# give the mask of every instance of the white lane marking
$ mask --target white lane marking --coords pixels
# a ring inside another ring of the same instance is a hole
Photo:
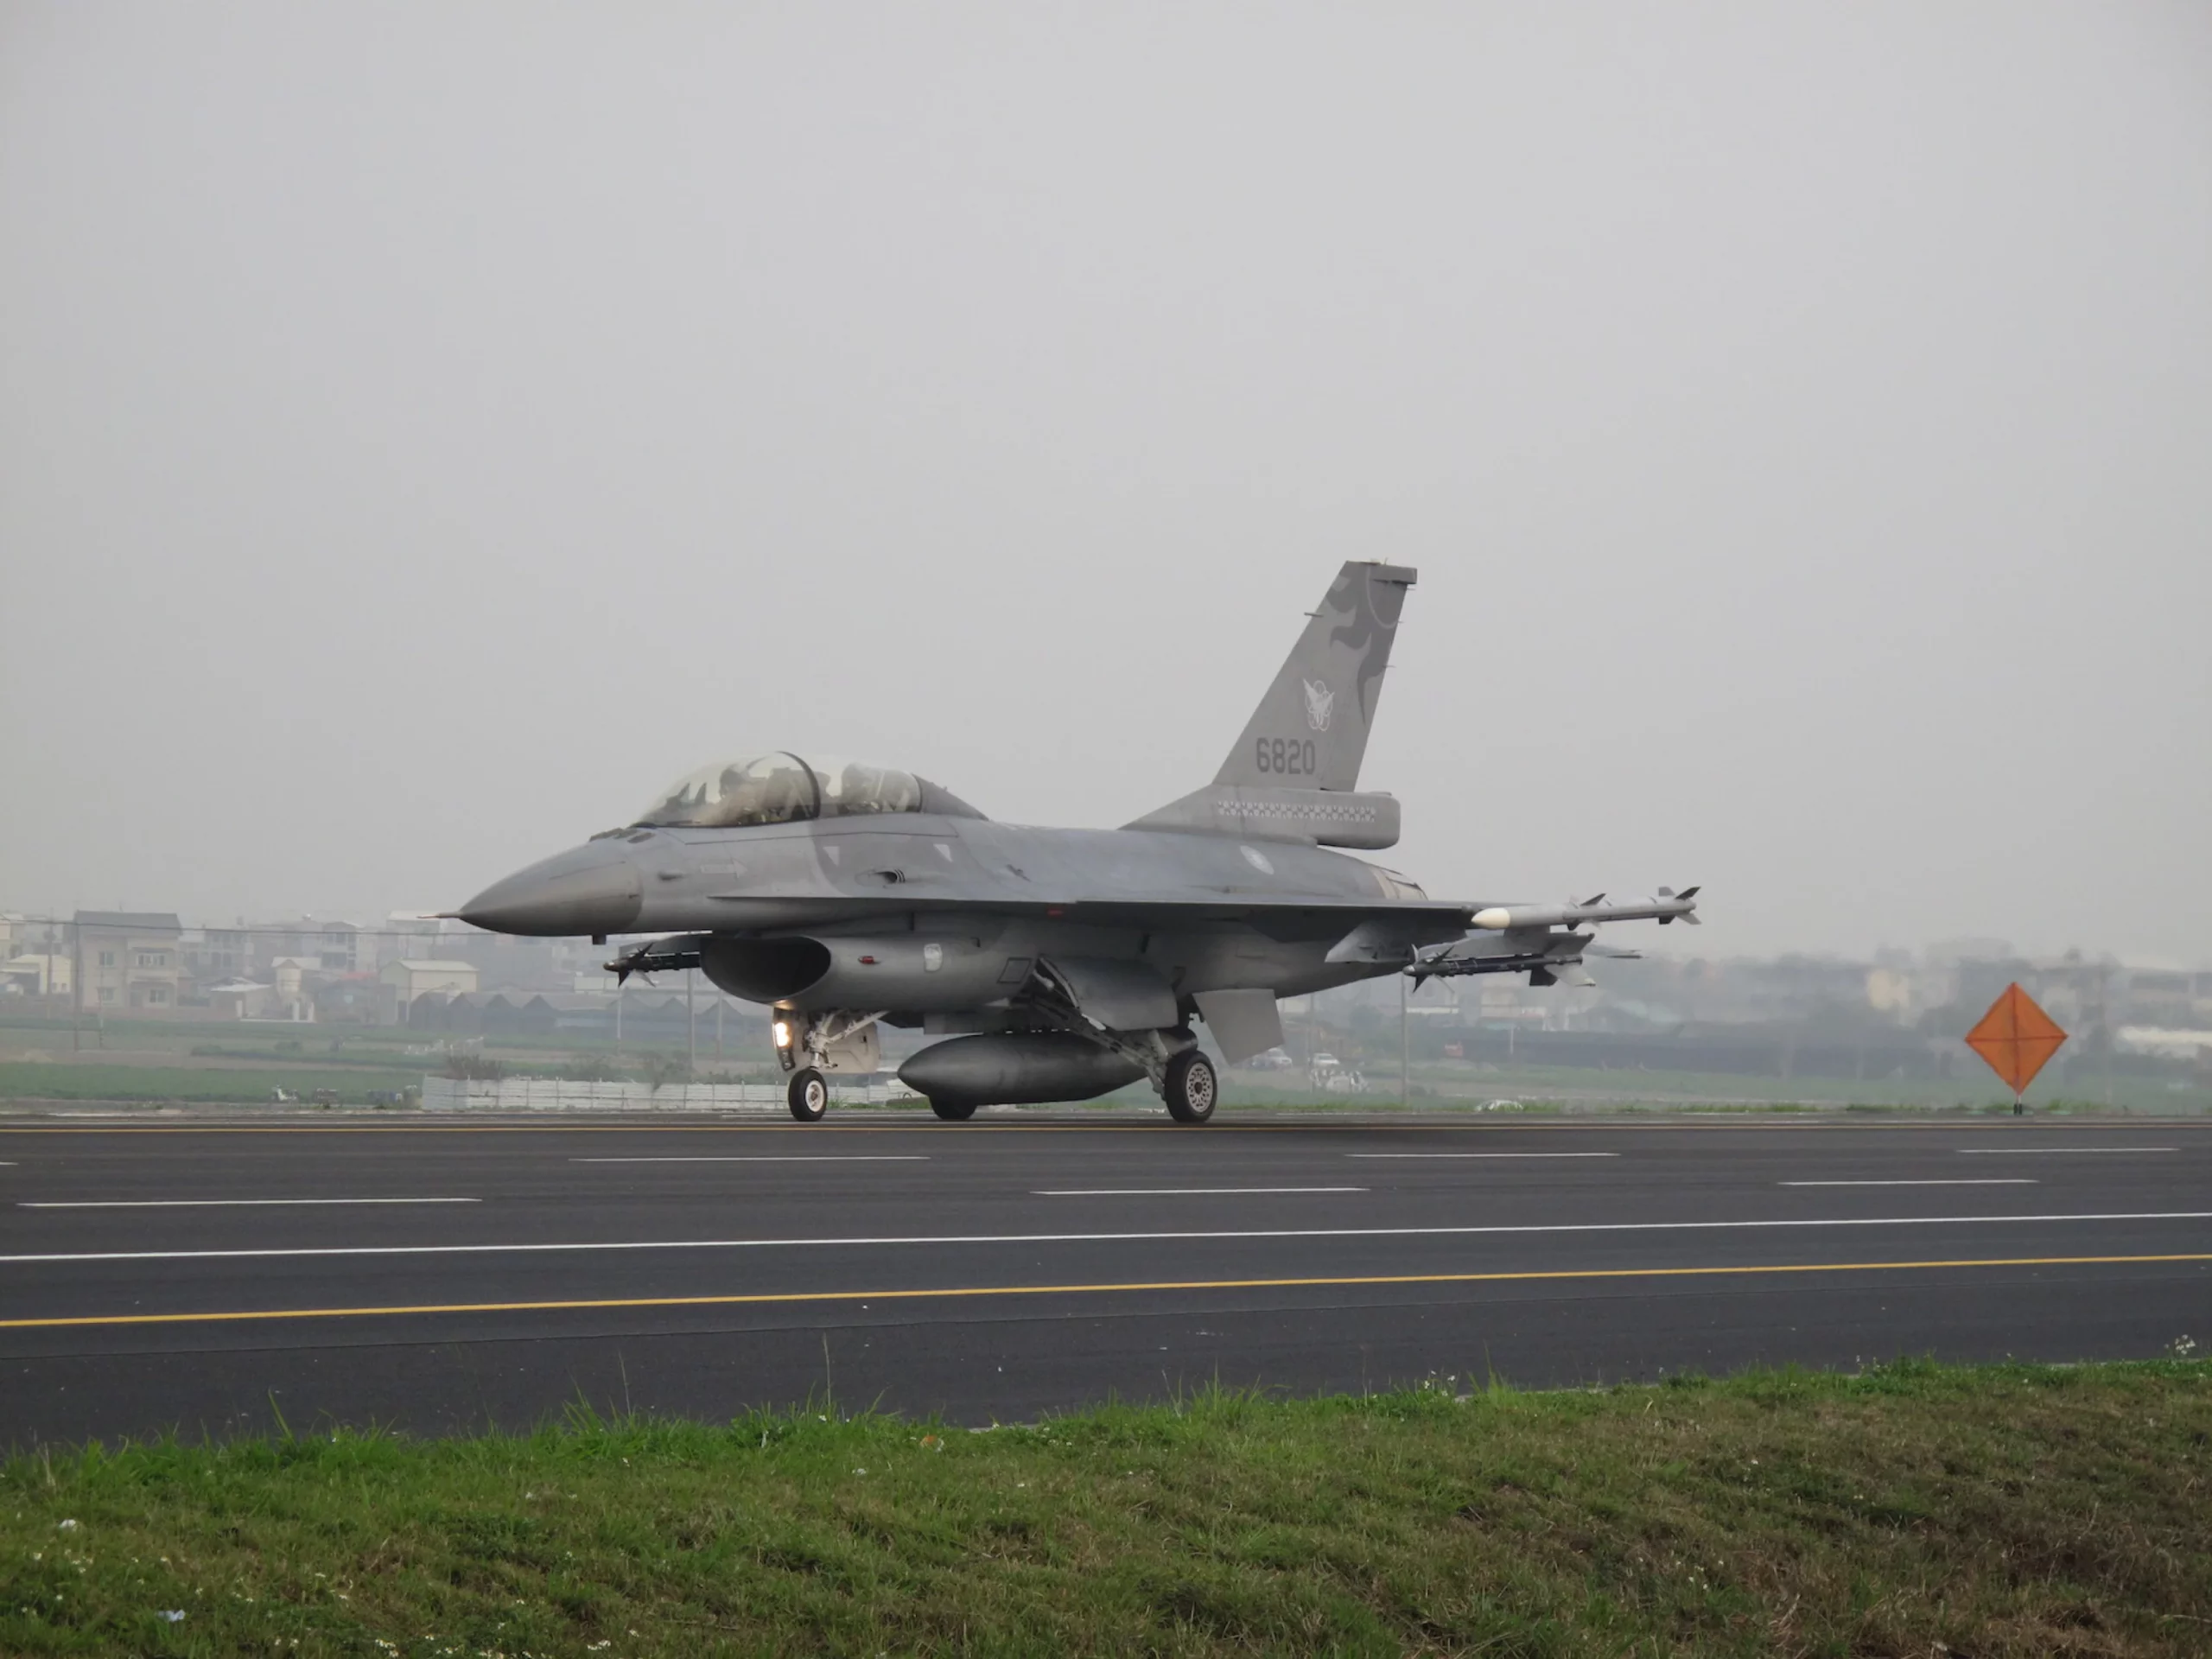
[[[582,1164],[699,1163],[744,1163],[928,1161],[927,1154],[760,1154],[757,1155],[688,1155],[571,1157],[568,1161]]]
[[[1619,1153],[1344,1153],[1344,1157],[1619,1157]]]
[[[1032,1196],[1142,1196],[1347,1193],[1366,1192],[1370,1189],[1357,1186],[1321,1186],[1145,1189],[1058,1189],[1033,1190]]]
[[[1778,1185],[1788,1187],[1843,1187],[1939,1186],[2039,1184],[2035,1178],[1959,1178],[1938,1179],[1800,1180],[1777,1182]]]
[[[2169,1153],[2177,1151],[2177,1147],[2168,1146],[2103,1146],[2089,1147],[1966,1147],[1955,1149],[1962,1155],[2009,1155],[2151,1153]]]
[[[94,1209],[156,1207],[232,1207],[326,1205],[478,1204],[482,1200],[473,1197],[400,1198],[253,1198],[213,1200],[78,1201],[27,1201],[19,1203],[18,1207],[38,1209]]]
[[[2060,1214],[1407,1227],[823,1237],[281,1248],[88,1253],[0,1255],[0,1265],[117,1262],[643,1251],[665,1249],[721,1249],[1091,1243],[1590,1234],[1708,1230],[2181,1220],[2212,1220],[2212,1211]]]

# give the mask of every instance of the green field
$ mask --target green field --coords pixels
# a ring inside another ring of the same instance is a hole
[[[83,1063],[0,1062],[0,1100],[114,1101],[149,1103],[246,1103],[269,1101],[277,1086],[305,1098],[319,1089],[334,1090],[343,1104],[365,1104],[369,1092],[420,1086],[425,1071],[420,1059],[406,1068],[329,1067],[310,1055],[296,1065],[246,1070],[221,1067],[87,1062]]]
[[[1853,1378],[1789,1375],[1548,1395],[1438,1386],[1392,1395],[1284,1402],[1208,1393],[1175,1408],[1109,1408],[986,1433],[824,1408],[707,1426],[574,1419],[531,1436],[415,1443],[300,1424],[265,1442],[16,1455],[0,1473],[0,1649],[12,1654],[616,1655],[781,1653],[1243,1653],[2202,1655],[2212,1648],[2212,1365],[2183,1360],[2124,1365],[1953,1369],[1909,1362]]]

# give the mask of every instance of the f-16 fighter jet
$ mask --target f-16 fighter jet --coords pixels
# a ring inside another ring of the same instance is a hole
[[[1399,839],[1400,803],[1357,784],[1392,644],[1414,569],[1358,561],[1344,564],[1212,782],[1116,830],[1037,828],[997,823],[940,785],[905,771],[779,751],[706,766],[677,780],[632,822],[496,882],[456,913],[485,930],[533,936],[666,934],[620,949],[608,965],[616,975],[697,969],[731,995],[767,1005],[793,1116],[817,1122],[829,1105],[828,1075],[876,1072],[885,1023],[940,1038],[907,1058],[897,1074],[945,1120],[966,1120],[982,1104],[1082,1101],[1147,1078],[1177,1122],[1202,1124],[1214,1115],[1219,1081],[1192,1028],[1200,1020],[1230,1065],[1281,1043],[1277,1000],[1380,976],[1526,972],[1536,985],[1580,978],[1594,924],[1641,918],[1695,923],[1695,888],[1608,906],[1602,896],[1562,906],[1436,900],[1402,874],[1341,850],[1386,849]]]

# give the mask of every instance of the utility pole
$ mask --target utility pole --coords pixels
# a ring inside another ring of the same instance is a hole
[[[1408,976],[1402,972],[1397,976],[1401,995],[1401,1105],[1409,1105],[1409,1024]]]

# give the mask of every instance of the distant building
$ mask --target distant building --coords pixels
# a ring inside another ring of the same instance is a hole
[[[2133,969],[2126,970],[2126,1002],[2127,1019],[2131,1024],[2168,1028],[2185,1028],[2212,1010],[2212,976],[2164,969]]]
[[[185,930],[180,942],[181,960],[193,996],[206,1001],[215,984],[247,977],[252,966],[249,933],[242,926],[232,928],[193,928]]]
[[[408,1023],[408,1012],[418,998],[429,995],[445,998],[475,994],[479,982],[479,970],[474,964],[461,961],[435,958],[401,958],[385,963],[378,976],[385,991],[381,1022],[394,1025]]]
[[[0,988],[10,995],[29,996],[67,995],[72,986],[72,957],[66,950],[59,949],[51,953],[42,951],[16,956],[0,963]]]
[[[218,1017],[227,1019],[269,1019],[275,995],[273,985],[235,977],[207,987],[205,994],[209,1006]]]
[[[62,927],[50,922],[28,919],[14,912],[0,913],[0,994],[35,997],[68,995],[73,981],[71,948]]]
[[[382,1011],[387,993],[378,975],[359,972],[346,974],[325,974],[309,988],[318,1023],[368,1025],[385,1023]]]
[[[267,1017],[309,1023],[315,1018],[310,977],[319,971],[317,963],[311,957],[281,956],[272,958],[268,970],[273,993]]]
[[[82,1011],[168,1014],[175,1012],[184,979],[181,948],[181,925],[175,913],[79,911],[74,914],[76,959],[81,969],[77,1003]]]

